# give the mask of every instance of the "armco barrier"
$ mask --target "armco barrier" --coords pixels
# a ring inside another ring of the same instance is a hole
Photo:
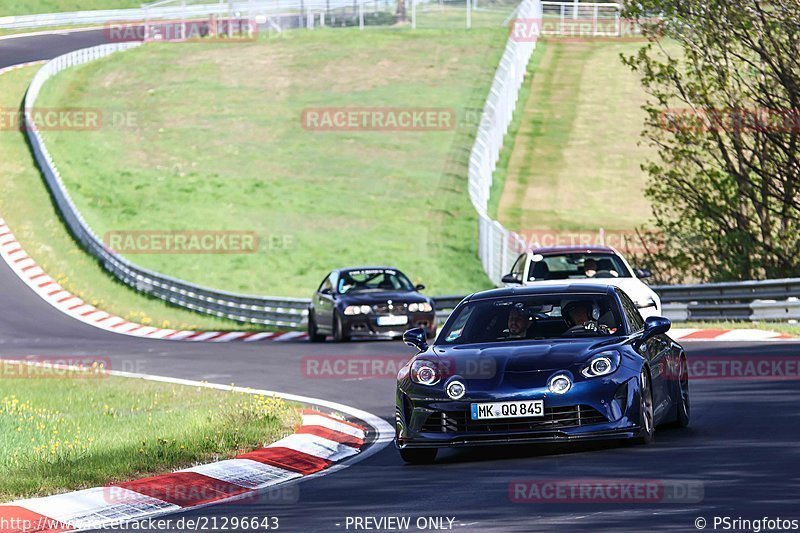
[[[684,285],[665,285],[652,287],[662,300],[664,316],[676,322],[697,321],[800,321],[800,278]],[[464,297],[454,296],[441,297],[441,305],[437,302],[437,309],[451,309]]]

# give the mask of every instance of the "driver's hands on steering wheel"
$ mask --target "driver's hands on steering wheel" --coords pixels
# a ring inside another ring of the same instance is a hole
[[[564,334],[565,335],[588,332],[596,332],[601,335],[610,335],[616,332],[616,328],[610,328],[606,325],[594,320],[590,320],[584,323],[576,325],[568,329]]]

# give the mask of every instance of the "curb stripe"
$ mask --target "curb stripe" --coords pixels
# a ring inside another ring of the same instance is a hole
[[[243,331],[177,331],[173,329],[148,326],[133,323],[100,310],[68,292],[43,270],[26,254],[8,226],[0,219],[0,255],[16,275],[40,297],[59,311],[92,326],[111,332],[144,338],[204,342],[227,342],[238,341],[253,342],[261,340],[279,341],[302,340],[307,338],[307,333],[299,331],[269,332]],[[13,69],[0,69],[0,74],[6,71]]]
[[[303,475],[308,475],[316,473],[325,469],[332,465],[332,461],[303,452],[276,446],[265,448],[237,456],[237,459],[246,459],[282,468],[296,472]]]
[[[252,490],[220,479],[216,479],[194,472],[181,471],[119,484],[114,487],[121,487],[140,494],[182,507],[189,507],[201,505],[247,492]]]
[[[246,459],[230,459],[214,463],[198,466],[184,470],[186,472],[194,472],[241,486],[245,488],[255,490],[303,476],[299,473]]]
[[[364,445],[364,440],[361,438],[339,432],[325,427],[309,425],[304,425],[295,433],[298,434],[311,435],[321,437],[350,447],[359,448]]]

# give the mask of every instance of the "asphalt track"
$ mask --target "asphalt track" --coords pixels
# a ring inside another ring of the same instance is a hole
[[[649,446],[590,445],[486,448],[443,453],[433,466],[405,466],[391,446],[344,471],[300,483],[290,497],[236,504],[222,504],[171,517],[216,517],[221,527],[224,517],[279,517],[281,531],[355,531],[347,517],[410,517],[413,532],[419,517],[433,517],[454,518],[452,528],[459,531],[650,530],[697,531],[695,520],[702,516],[713,530],[713,516],[759,520],[763,517],[800,520],[800,410],[796,409],[800,387],[797,380],[737,380],[718,379],[692,381],[692,423],[689,429],[659,429],[655,443]],[[13,359],[30,355],[108,357],[113,369],[253,387],[323,398],[366,410],[393,423],[393,379],[321,378],[307,376],[305,357],[328,356],[390,358],[412,354],[398,342],[373,342],[319,345],[302,342],[227,343],[223,344],[147,340],[108,333],[66,317],[38,298],[1,262],[0,267],[0,356]],[[673,503],[647,501],[621,502],[514,503],[509,496],[509,484],[516,480],[578,480],[586,478],[691,481],[702,489],[701,497]],[[0,68],[45,58],[103,42],[102,31],[0,39]],[[800,343],[775,342],[758,344],[685,343],[689,359],[720,355],[800,357]]]

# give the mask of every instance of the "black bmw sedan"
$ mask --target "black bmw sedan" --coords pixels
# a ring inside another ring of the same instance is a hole
[[[407,328],[422,328],[430,338],[436,335],[435,309],[433,301],[418,292],[424,289],[423,285],[415,285],[399,270],[389,267],[360,267],[333,270],[326,276],[313,296],[308,312],[308,327],[309,339],[313,342],[323,342],[327,335],[332,335],[335,341],[346,341],[354,337],[374,337],[399,338]]]

